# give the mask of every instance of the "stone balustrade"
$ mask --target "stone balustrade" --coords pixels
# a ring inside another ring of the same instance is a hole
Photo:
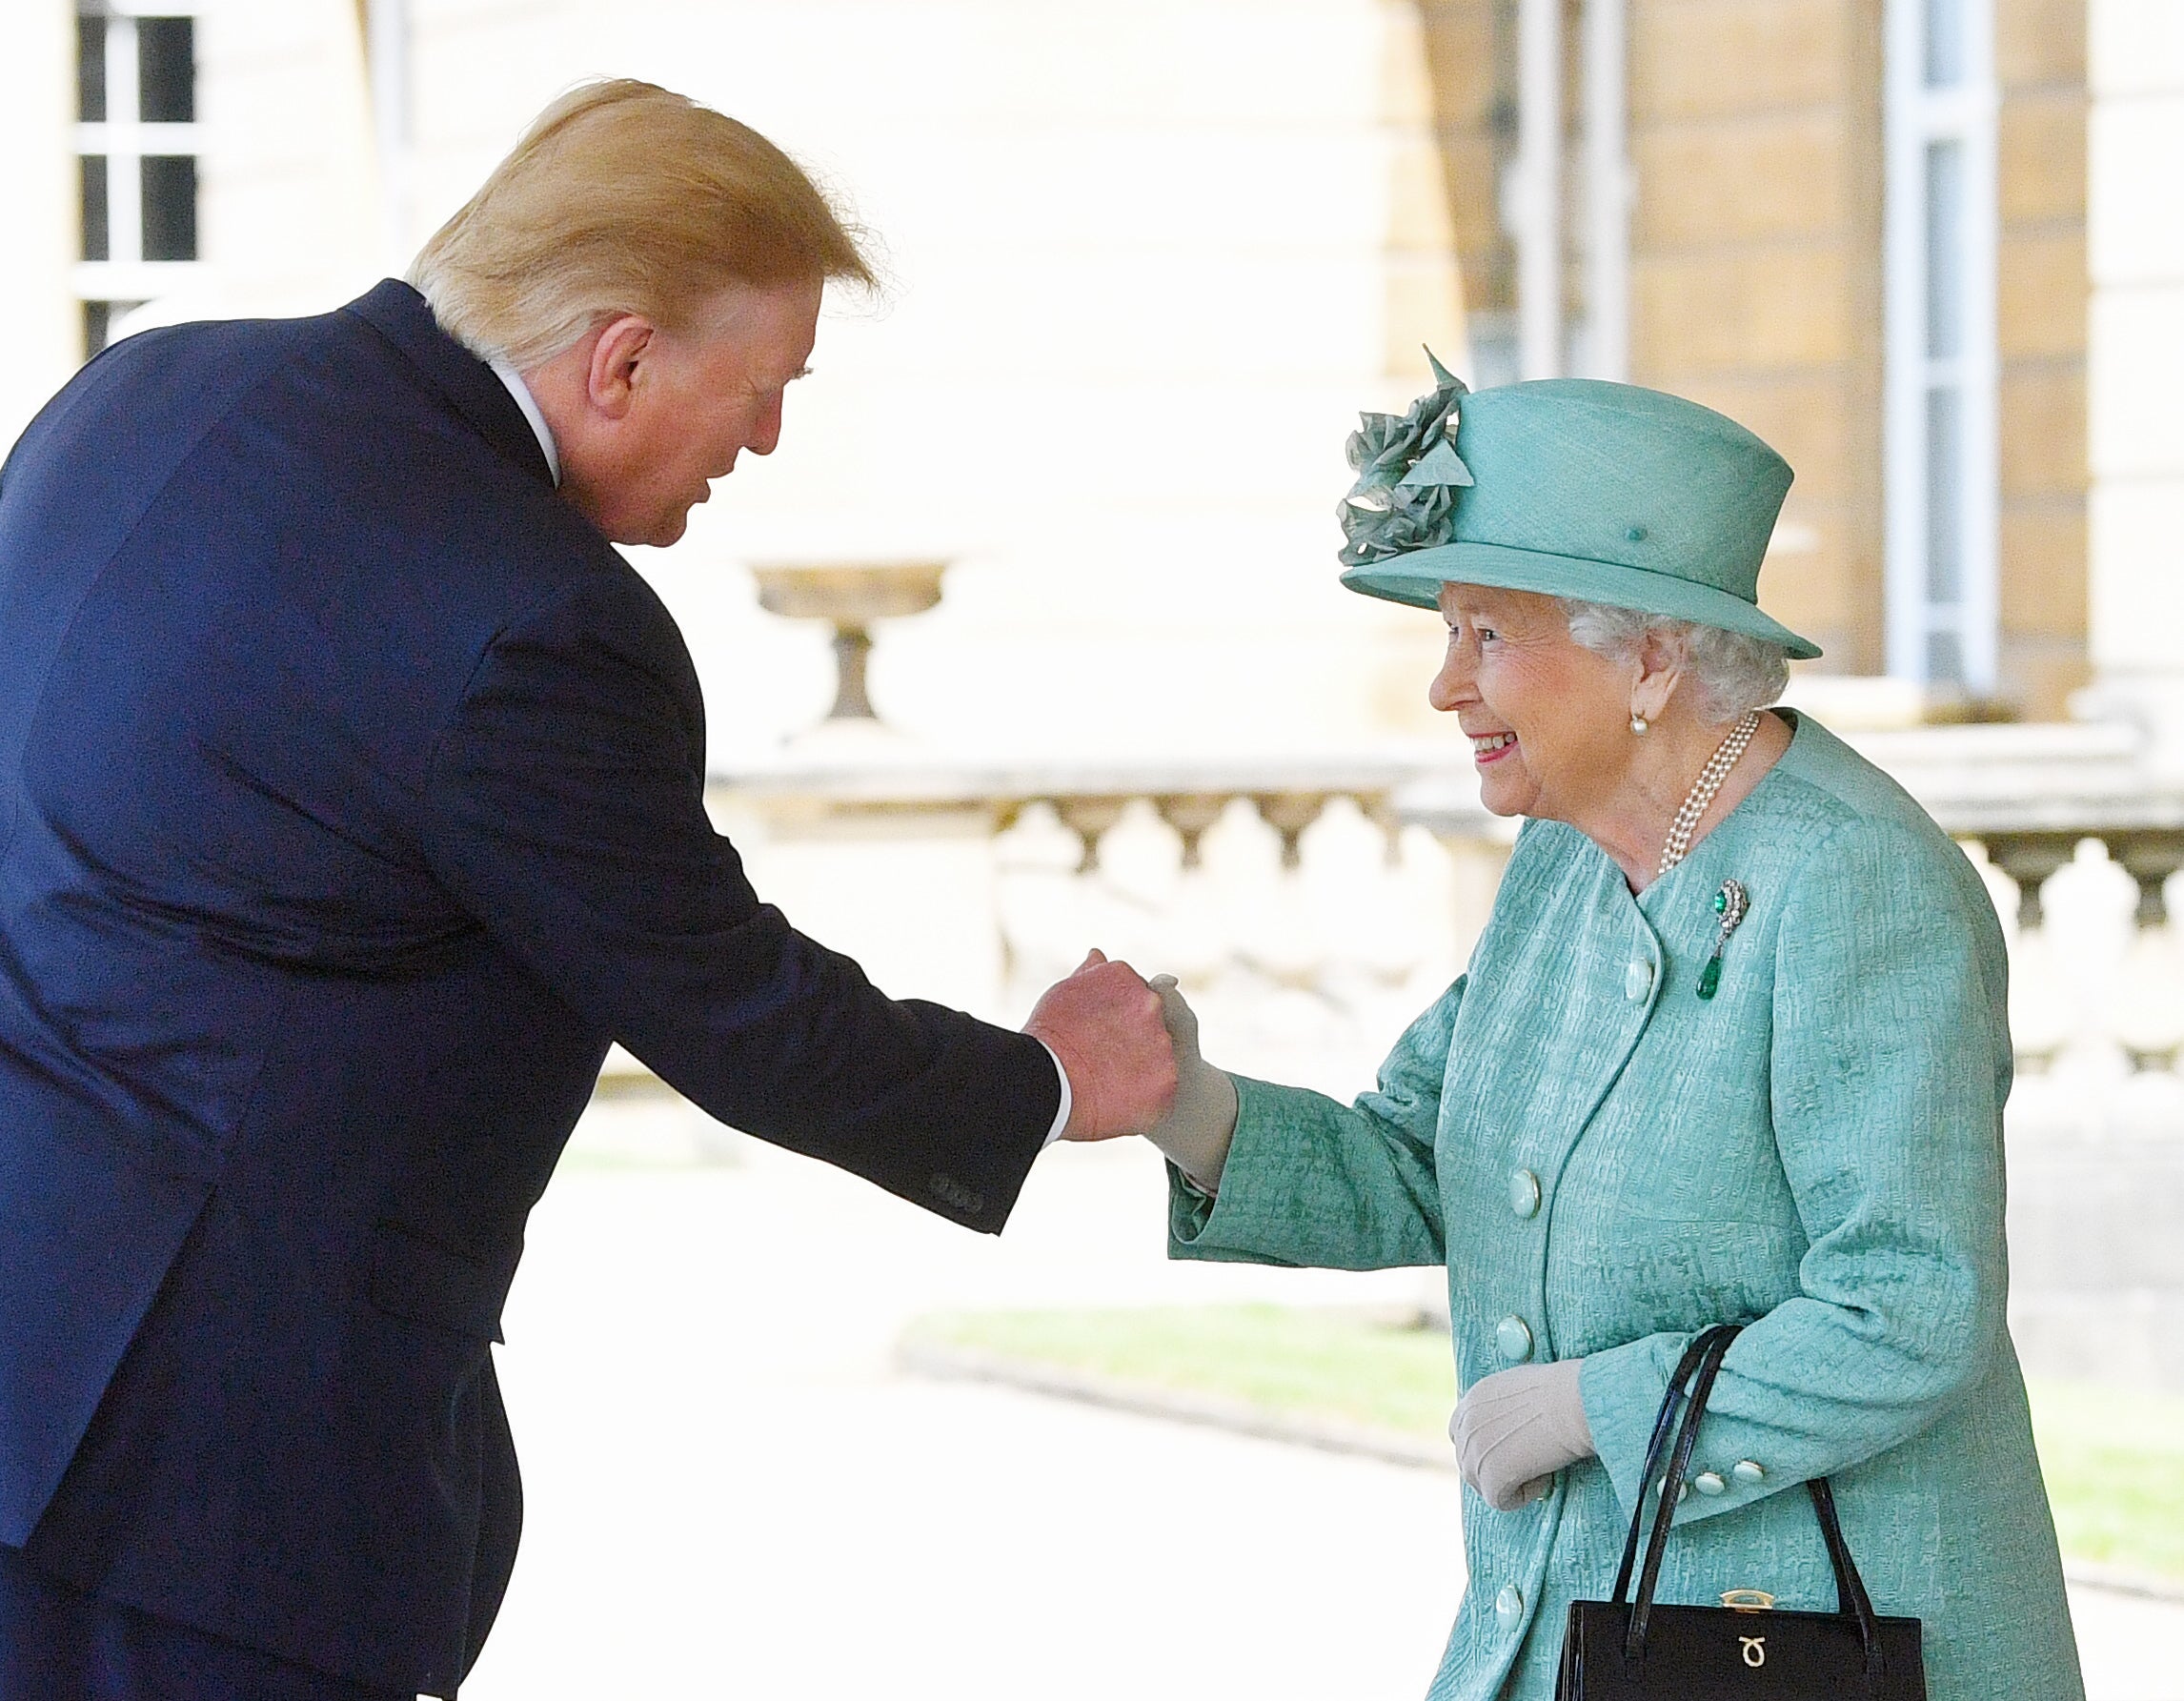
[[[815,931],[896,966],[902,985],[948,978],[972,1007],[1016,1012],[1094,943],[1239,1001],[1309,990],[1337,1014],[1357,1007],[1357,986],[1388,983],[1428,998],[1456,974],[1483,921],[1514,828],[1481,809],[1469,775],[1443,746],[1404,746],[1341,757],[1034,764],[940,760],[880,728],[862,741],[827,740],[716,781],[716,809],[746,853],[792,889]],[[2128,1076],[2153,1074],[2174,1083],[2184,1044],[2184,946],[2172,924],[2168,885],[2184,865],[2184,794],[2147,784],[2127,724],[1921,727],[1853,738],[1962,841],[1992,887],[2013,955],[2012,1022],[2028,1102],[2053,1115],[2111,1114]],[[910,864],[938,859],[952,870],[915,918],[896,908],[873,914],[827,882],[900,892]],[[2184,1087],[2122,1094],[2145,1115],[2184,1124]],[[1281,1025],[1280,1056],[1291,1055],[1301,1016]],[[984,965],[966,977],[949,954]],[[2051,1076],[2060,1084],[2045,1094],[2030,1078]]]
[[[1141,759],[1109,765],[937,762],[878,729],[854,742],[825,728],[823,739],[790,748],[778,762],[719,779],[711,792],[717,818],[744,851],[759,888],[813,932],[857,954],[879,982],[1018,1021],[1042,987],[1078,965],[1089,946],[1181,976],[1201,1009],[1210,1046],[1223,1040],[1235,1066],[1348,1091],[1369,1078],[1387,1040],[1456,974],[1487,910],[1513,829],[1475,804],[1432,827],[1404,820],[1400,799],[1446,751],[1400,749],[1325,759]]]
[[[1989,876],[2012,950],[2012,1023],[2020,1063],[2022,1114],[2031,1122],[2146,1122],[2184,1131],[2184,1090],[2175,1073],[2184,1039],[2184,943],[2172,924],[2170,883],[2184,865],[2184,792],[2148,779],[2140,766],[2140,734],[2126,722],[1966,727],[1876,735],[1860,742],[1959,839]],[[2160,1077],[2129,1086],[2131,1074]]]

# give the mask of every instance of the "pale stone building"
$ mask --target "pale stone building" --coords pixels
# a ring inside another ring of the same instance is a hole
[[[2184,9],[2166,0],[2094,0],[2092,64],[2090,250],[2093,287],[2090,324],[2092,648],[2105,711],[2133,715],[2156,732],[2153,762],[2165,777],[2184,774],[2184,692],[2179,689],[2178,635],[2184,632],[2184,418],[2176,404],[2184,390]]]
[[[1405,401],[1425,375],[1422,342],[1463,361],[1464,322],[1417,13],[1386,0],[1133,0],[1069,16],[1002,1],[752,0],[693,7],[669,0],[21,0],[0,21],[10,97],[10,294],[35,329],[35,368],[10,374],[0,411],[16,423],[108,330],[196,314],[321,310],[406,261],[549,97],[587,74],[636,74],[670,84],[757,124],[829,180],[876,235],[889,288],[880,304],[838,303],[772,461],[747,460],[675,552],[644,562],[686,623],[705,675],[718,761],[762,752],[825,709],[825,631],[760,614],[746,569],[755,562],[949,561],[942,606],[880,645],[873,690],[895,724],[945,744],[1160,747],[1183,723],[1234,746],[1350,745],[1425,723],[1417,681],[1434,648],[1422,623],[1329,590],[1344,436],[1358,407]],[[194,101],[186,122],[144,125],[118,85],[152,60],[154,19],[193,10]],[[193,245],[144,246],[174,168],[137,163],[192,158]],[[74,56],[107,79],[112,111],[79,118]],[[93,192],[79,158],[112,175],[111,213]]]
[[[1849,0],[1124,0],[1067,14],[994,0],[17,0],[1,18],[11,262],[0,283],[29,355],[0,381],[0,429],[10,430],[111,330],[186,314],[321,309],[403,261],[548,96],[584,74],[648,74],[751,119],[827,175],[881,240],[888,299],[834,319],[777,463],[747,466],[656,574],[697,637],[724,753],[758,751],[825,706],[824,637],[758,615],[744,569],[756,561],[949,560],[942,607],[882,644],[876,686],[895,722],[948,742],[997,739],[995,701],[1025,738],[1158,748],[1177,721],[1225,746],[1346,746],[1424,729],[1416,680],[1432,640],[1412,620],[1326,593],[1341,439],[1354,408],[1414,390],[1426,340],[1482,381],[1561,371],[1633,377],[1719,405],[1780,445],[1799,471],[1768,579],[1774,611],[1828,646],[1827,672],[1896,676],[1939,714],[2056,719],[2089,675],[2087,393],[2087,19],[2167,18],[2154,1]],[[2132,175],[2154,156],[2126,145],[2106,154],[2108,198],[2151,214],[2162,186]]]
[[[2085,677],[2086,4],[2064,0],[1425,0],[1454,219],[1473,318],[1510,326],[1519,314],[1520,251],[1557,242],[1549,265],[1564,365],[1651,384],[1718,405],[1778,444],[1798,471],[1770,578],[1781,617],[1821,639],[1834,670],[1914,678],[1950,711],[2054,718]],[[1542,234],[1525,213],[1527,75],[1563,110],[1560,228]],[[1527,71],[1526,30],[1546,42],[1547,74]],[[1920,345],[1929,332],[1951,340],[1948,355]],[[1622,117],[1620,141],[1594,133]]]

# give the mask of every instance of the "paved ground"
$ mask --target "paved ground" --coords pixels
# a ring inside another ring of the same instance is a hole
[[[1161,1253],[1158,1169],[1142,1148],[1060,1149],[1043,1159],[1008,1234],[999,1241],[960,1232],[819,1167],[750,1146],[732,1166],[657,1163],[690,1154],[698,1127],[680,1108],[624,1103],[597,1108],[535,1221],[499,1358],[528,1477],[528,1534],[509,1602],[464,1701],[845,1700],[868,1696],[961,1700],[1406,1701],[1423,1693],[1462,1582],[1453,1478],[996,1389],[924,1382],[894,1373],[890,1347],[909,1316],[948,1306],[1201,1302],[1252,1296],[1363,1304],[1406,1304],[1424,1279],[1169,1266]],[[2073,1599],[2095,1701],[2184,1701],[2174,1650],[2184,1646],[2184,1608],[2084,1590]]]

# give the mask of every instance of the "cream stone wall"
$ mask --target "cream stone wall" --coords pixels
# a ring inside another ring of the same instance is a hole
[[[9,327],[8,359],[0,363],[0,445],[10,442],[78,363],[82,337],[80,314],[70,295],[69,273],[78,250],[78,186],[74,157],[67,145],[75,118],[75,44],[72,8],[15,2],[0,6],[0,68],[5,68],[0,116],[0,231],[6,232],[5,263],[0,265],[0,321]]]
[[[1823,641],[1832,672],[1874,672],[1880,667],[1879,0],[1628,0],[1629,152],[1632,173],[1630,351],[1632,379],[1691,395],[1746,421],[1784,451],[1798,474],[1762,594],[1776,614]],[[1496,175],[1509,165],[1516,102],[1513,10],[1493,0],[1426,0],[1443,150],[1470,309],[1506,315],[1515,308],[1510,240],[1496,201]],[[1576,323],[1586,315],[1586,265],[1580,237],[1583,3],[1564,4],[1566,158],[1571,162],[1564,312]]]
[[[1798,472],[1762,592],[1774,612],[1823,641],[1828,673],[1874,674],[1885,664],[1882,389],[1883,0],[1628,0],[1632,376],[1719,406],[1779,445]],[[1981,706],[2032,719],[2059,718],[2085,675],[2085,131],[2084,0],[1994,0],[2000,138],[2000,704]],[[1509,238],[1496,203],[1495,174],[1507,167],[1514,124],[1513,9],[1491,0],[1425,0],[1442,150],[1471,309],[1505,315],[1514,308]],[[1567,253],[1564,310],[1574,323],[1587,316],[1582,171],[1584,0],[1564,0]]]
[[[746,459],[674,551],[639,555],[689,633],[709,695],[717,762],[750,759],[819,715],[832,690],[825,634],[758,611],[748,565],[939,557],[954,562],[940,609],[880,638],[872,692],[896,727],[949,748],[1166,750],[1182,726],[1198,745],[1266,751],[1352,744],[1422,730],[1437,624],[1341,592],[1334,582],[1344,441],[1361,407],[1401,407],[1425,382],[1424,342],[1462,371],[1469,365],[1419,10],[1413,0],[1120,0],[1076,13],[995,0],[408,0],[411,128],[395,172],[382,175],[357,0],[200,0],[201,268],[190,288],[135,314],[122,329],[196,315],[323,311],[400,266],[556,92],[587,75],[636,74],[691,92],[772,134],[834,186],[874,235],[888,285],[879,302],[836,302],[776,456]],[[66,376],[80,349],[64,271],[75,246],[68,0],[26,0],[4,9],[14,206],[25,256],[0,282],[50,321],[39,369],[13,375],[25,412]]]
[[[1196,742],[1282,749],[1418,728],[1434,622],[1351,597],[1333,586],[1343,442],[1360,407],[1400,405],[1421,385],[1426,337],[1461,365],[1462,323],[1413,7],[1378,0],[1127,0],[1075,13],[997,0],[758,0],[684,7],[666,0],[569,0],[556,8],[416,0],[415,237],[459,202],[539,104],[575,78],[611,71],[662,80],[754,123],[837,186],[878,237],[889,286],[880,305],[843,302],[823,327],[812,378],[793,392],[781,452],[738,470],[676,550],[644,562],[694,637],[719,760],[764,748],[822,712],[831,687],[821,631],[791,628],[756,611],[747,564],[940,557],[955,561],[940,609],[880,638],[874,699],[896,725],[940,742],[1162,748],[1183,726]]]
[[[198,28],[200,113],[209,143],[200,166],[200,242],[207,263],[204,287],[153,310],[165,319],[233,314],[286,314],[319,312],[366,289],[385,269],[379,216],[380,185],[374,164],[359,7],[354,0],[210,0]]]
[[[1511,164],[1515,135],[1513,22],[1505,0],[1422,0],[1426,58],[1432,89],[1434,126],[1452,235],[1463,267],[1466,307],[1471,312],[1508,315],[1515,311],[1514,250],[1500,209],[1501,175]]]
[[[745,461],[676,550],[644,561],[693,634],[724,761],[764,751],[823,710],[831,686],[824,634],[757,611],[750,563],[944,557],[954,562],[940,609],[880,638],[873,692],[895,724],[938,741],[1160,748],[1179,724],[1210,745],[1283,750],[1439,730],[1421,695],[1436,649],[1432,621],[1332,590],[1342,442],[1360,406],[1400,406],[1418,387],[1423,341],[1466,371],[1464,307],[1503,315],[1513,306],[1499,192],[1512,128],[1512,26],[1503,0],[1115,0],[1072,13],[991,0],[409,0],[411,130],[396,175],[381,177],[358,0],[200,0],[203,267],[197,284],[124,325],[208,314],[313,312],[397,269],[549,97],[581,76],[627,71],[685,89],[759,125],[830,179],[877,235],[890,284],[880,303],[837,302],[777,457]],[[1881,666],[1879,0],[1629,0],[1632,376],[1719,405],[1781,446],[1799,472],[1765,588],[1771,608],[1828,645],[1831,671]],[[2086,463],[2085,0],[1995,0],[2001,116],[2002,692],[2020,714],[2053,717],[2087,673],[2087,483],[2112,482],[2094,529],[2120,537],[2151,497],[2133,481],[2165,429],[2112,428],[2113,467]],[[0,423],[19,423],[73,364],[81,330],[65,278],[75,246],[68,0],[3,8],[11,262],[0,280],[32,350],[0,383]],[[2110,35],[2112,203],[2169,192],[2158,152],[2130,138],[2157,118],[2139,88],[2159,59],[2113,43],[2175,28],[2164,0],[2097,0]],[[2169,221],[2112,214],[2111,346],[2150,304],[2136,258]],[[1577,160],[1579,0],[1566,6],[1571,160]],[[2118,420],[2164,366],[2118,360]],[[1582,318],[1583,255],[1571,246],[1569,313]]]
[[[2000,347],[2000,694],[2028,719],[2059,719],[2088,674],[2086,549],[2086,361],[2089,283],[2086,246],[2087,167],[2086,0],[1995,0],[1999,213],[1997,332]]]
[[[2161,733],[2160,759],[2172,772],[2184,775],[2184,682],[2179,681],[2180,633],[2184,633],[2184,10],[2168,0],[2092,0],[2090,35],[2091,87],[2089,248],[2093,287],[2091,314],[2089,399],[2092,488],[2090,528],[2092,652],[2104,700],[2144,718]]]
[[[1881,0],[1630,0],[1631,152],[1637,186],[1632,230],[1632,377],[1704,402],[1749,425],[1783,452],[1797,473],[1761,588],[1769,610],[1824,646],[1827,671],[1868,675],[1883,669],[1881,458]]]

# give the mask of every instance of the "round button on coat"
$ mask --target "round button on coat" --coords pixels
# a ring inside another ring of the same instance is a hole
[[[1730,1474],[1739,1482],[1746,1485],[1756,1485],[1764,1479],[1766,1473],[1763,1467],[1751,1460],[1742,1460],[1732,1466]]]
[[[1494,1609],[1498,1624],[1505,1629],[1513,1629],[1521,1623],[1524,1611],[1524,1596],[1514,1586],[1505,1586],[1496,1596]]]
[[[1709,1497],[1718,1496],[1727,1491],[1728,1484],[1723,1475],[1711,1470],[1698,1473],[1692,1480],[1692,1486],[1702,1494]]]
[[[1533,1335],[1527,1325],[1522,1318],[1513,1314],[1504,1318],[1495,1327],[1495,1340],[1499,1353],[1506,1362],[1515,1364],[1529,1358],[1533,1348]]]
[[[1627,967],[1625,984],[1626,998],[1631,1002],[1641,1002],[1646,999],[1651,988],[1653,978],[1653,968],[1649,962],[1641,959],[1632,961]]]
[[[1511,1173],[1508,1182],[1508,1197],[1510,1207],[1518,1218],[1528,1219],[1536,1215],[1542,1204],[1543,1194],[1538,1175],[1527,1168],[1518,1168]]]

